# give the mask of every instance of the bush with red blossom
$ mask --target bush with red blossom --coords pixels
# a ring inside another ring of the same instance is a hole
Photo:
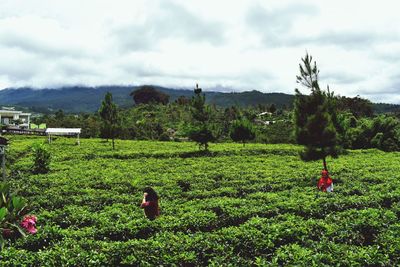
[[[4,246],[6,239],[14,239],[20,237],[24,237],[28,234],[35,234],[37,231],[36,225],[37,217],[33,215],[25,215],[27,211],[26,208],[27,208],[26,201],[22,198],[15,195],[11,193],[10,188],[10,184],[4,182],[0,182],[0,247],[0,251]]]
[[[30,234],[34,234],[37,232],[36,225],[37,217],[33,215],[26,215],[23,219],[20,224],[22,228],[23,228]]]

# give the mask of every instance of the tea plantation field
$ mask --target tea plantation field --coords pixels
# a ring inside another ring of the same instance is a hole
[[[52,155],[51,170],[48,174],[34,175],[29,172],[33,161],[31,144],[45,142],[43,137],[11,137],[11,144],[8,152],[13,186],[29,202],[31,213],[38,217],[38,233],[25,238],[10,241],[0,255],[0,264],[4,266],[236,266],[394,266],[400,264],[400,153],[386,153],[376,150],[351,151],[337,159],[328,159],[328,166],[335,184],[335,192],[331,194],[317,192],[315,185],[323,165],[319,162],[303,163],[298,156],[299,147],[290,145],[272,145],[250,144],[243,148],[241,144],[210,144],[211,154],[199,153],[194,143],[131,141],[117,141],[115,151],[110,150],[112,145],[99,139],[83,139],[80,146],[74,146],[74,139],[59,138],[47,147]],[[153,186],[160,196],[161,216],[154,221],[146,220],[140,206],[144,186]]]

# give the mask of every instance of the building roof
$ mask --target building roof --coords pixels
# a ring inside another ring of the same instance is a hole
[[[8,110],[0,110],[0,113],[14,114],[18,114],[22,113],[22,111]]]
[[[81,132],[81,128],[47,128],[45,132],[48,134],[61,135],[69,135],[80,134]]]
[[[17,114],[25,116],[29,116],[32,114],[30,113],[23,113],[22,111],[8,110],[0,109],[0,114]]]
[[[263,112],[258,114],[256,115],[258,116],[269,115],[273,115],[272,114],[271,112]]]

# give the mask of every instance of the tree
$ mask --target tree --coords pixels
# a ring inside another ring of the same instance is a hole
[[[105,133],[106,137],[112,139],[112,145],[113,151],[115,148],[115,136],[116,136],[119,124],[119,120],[117,106],[113,102],[112,98],[112,94],[109,92],[107,92],[99,110],[99,113],[104,125]]]
[[[175,104],[176,102],[179,105],[183,105],[181,106],[188,105],[190,104],[190,99],[189,99],[184,96],[180,96],[175,100]]]
[[[323,159],[323,168],[327,171],[326,158],[328,156],[337,157],[340,151],[339,142],[335,125],[337,121],[334,98],[328,87],[327,91],[322,91],[319,86],[318,79],[319,71],[315,61],[312,65],[312,57],[307,54],[302,60],[302,64],[299,64],[300,74],[297,78],[297,82],[311,90],[311,95],[303,95],[297,88],[296,91],[294,109],[295,136],[297,143],[305,146],[304,150],[301,154],[301,158],[306,161]]]
[[[269,112],[274,113],[275,113],[277,109],[274,103],[273,102],[269,108]]]
[[[209,128],[208,122],[210,117],[210,112],[209,107],[205,105],[205,96],[202,92],[202,89],[198,87],[198,84],[196,84],[196,88],[194,90],[195,95],[192,99],[191,104],[191,111],[193,123],[189,132],[189,138],[199,144],[199,147],[204,146],[204,150],[208,150],[208,143],[216,139]]]
[[[143,85],[138,89],[130,93],[130,96],[132,96],[135,103],[138,104],[147,104],[151,103],[160,104],[168,104],[169,100],[169,95],[166,94],[156,90],[153,86],[147,85]]]
[[[361,149],[376,148],[385,151],[400,151],[400,123],[399,119],[393,116],[385,115],[380,115],[374,118],[363,118],[357,119],[350,113],[346,115],[341,114],[343,127],[345,131],[344,145],[348,148],[355,149]]]
[[[365,117],[372,117],[373,115],[373,108],[372,104],[368,99],[364,99],[357,96],[353,98],[343,96],[341,97],[337,97],[338,110],[345,111],[350,111],[356,118]]]
[[[233,141],[238,142],[240,142],[239,141],[243,143],[243,146],[245,146],[246,141],[254,140],[256,136],[255,134],[255,130],[253,128],[251,124],[248,120],[237,120],[239,121],[234,121],[231,128],[230,136]]]
[[[62,109],[58,109],[60,110],[56,111],[55,116],[56,121],[62,122],[60,121],[64,120],[65,116],[65,115]]]

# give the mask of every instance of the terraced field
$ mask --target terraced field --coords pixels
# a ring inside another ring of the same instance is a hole
[[[52,153],[51,171],[47,174],[35,175],[30,173],[33,158],[30,148],[33,143],[44,142],[43,137],[11,137],[8,159],[13,187],[29,201],[31,212],[38,216],[38,233],[27,238],[10,241],[0,255],[0,264],[7,266],[108,266],[250,266],[290,265],[307,266],[392,266],[400,263],[400,178],[399,169],[400,153],[386,153],[375,150],[351,151],[337,159],[328,159],[328,166],[335,184],[335,192],[331,194],[318,192],[315,186],[322,167],[321,162],[303,163],[298,156],[299,147],[290,145],[232,144],[210,144],[211,153],[201,153],[193,143],[130,141],[117,141],[117,150],[111,151],[111,144],[98,139],[83,139],[80,146],[75,146],[73,139],[59,138],[47,147]],[[139,206],[142,198],[142,189],[146,186],[153,186],[160,196],[161,216],[154,221],[147,220]]]

